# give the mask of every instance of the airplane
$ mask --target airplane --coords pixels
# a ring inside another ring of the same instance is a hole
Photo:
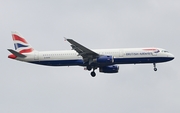
[[[159,48],[130,48],[108,49],[96,49],[92,50],[71,39],[64,39],[67,41],[71,44],[72,50],[50,51],[38,51],[33,48],[25,39],[22,35],[15,31],[12,31],[12,36],[14,43],[15,50],[11,49],[7,50],[12,53],[8,57],[8,58],[35,64],[43,65],[48,66],[81,66],[85,68],[85,70],[91,71],[91,76],[94,77],[96,76],[95,70],[99,68],[99,72],[106,73],[118,73],[119,69],[118,63],[119,64],[140,64],[149,63],[153,64],[154,68],[154,71],[157,71],[156,64],[156,63],[160,63],[170,61],[174,59],[174,55],[168,52],[167,50]]]

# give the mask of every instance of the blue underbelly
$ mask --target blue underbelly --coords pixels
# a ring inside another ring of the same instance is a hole
[[[157,63],[169,61],[173,59],[174,58],[166,57],[152,57],[148,58],[116,58],[114,59],[114,63],[112,64],[134,64],[138,63],[136,64],[141,63]],[[40,61],[32,61],[28,63],[40,64],[39,65],[55,66],[76,66],[74,65],[85,66],[89,64],[84,64],[83,60],[79,59],[75,60],[56,60]],[[102,64],[105,65],[107,64]],[[109,65],[108,63],[107,65]]]

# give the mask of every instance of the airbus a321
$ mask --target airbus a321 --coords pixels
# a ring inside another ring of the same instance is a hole
[[[16,32],[12,32],[12,36],[14,43],[15,50],[11,49],[7,49],[12,53],[7,57],[9,58],[30,63],[49,66],[81,66],[85,68],[86,70],[91,71],[91,76],[94,77],[96,76],[95,70],[99,68],[99,72],[108,73],[118,73],[120,67],[116,64],[140,64],[149,63],[153,64],[154,68],[154,71],[157,71],[156,64],[156,63],[160,63],[170,61],[174,59],[174,55],[170,53],[164,49],[158,48],[129,48],[107,49],[96,49],[92,50],[80,44],[72,39],[65,39],[71,44],[72,50],[54,51],[38,51],[33,48],[25,39],[23,36]]]

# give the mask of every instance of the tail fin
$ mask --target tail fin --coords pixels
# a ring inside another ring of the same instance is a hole
[[[15,50],[20,53],[29,53],[33,51],[34,51],[34,50],[30,44],[28,44],[28,42],[24,39],[22,35],[21,35],[17,32],[13,31],[12,34],[12,36],[14,43]]]

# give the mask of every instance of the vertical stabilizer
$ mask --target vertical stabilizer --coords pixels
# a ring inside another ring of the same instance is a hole
[[[14,43],[15,50],[20,53],[29,53],[33,51],[34,50],[30,44],[28,44],[28,43],[24,38],[24,37],[17,32],[15,31],[13,31],[12,34],[12,36]]]

